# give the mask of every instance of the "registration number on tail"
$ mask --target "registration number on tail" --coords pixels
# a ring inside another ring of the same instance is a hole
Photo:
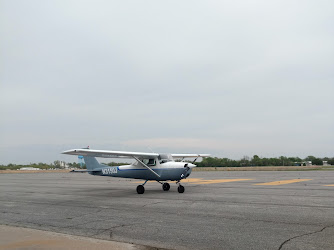
[[[107,175],[108,174],[113,174],[117,173],[117,167],[113,167],[111,168],[106,168],[102,169],[102,173]]]

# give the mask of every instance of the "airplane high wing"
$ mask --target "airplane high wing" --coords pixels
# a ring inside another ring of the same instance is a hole
[[[160,175],[150,167],[141,160],[138,158],[156,158],[160,155],[156,153],[129,152],[125,151],[113,151],[101,150],[81,149],[71,149],[73,150],[64,151],[63,154],[79,155],[95,157],[112,158],[133,158],[149,171],[159,178],[160,178]]]
[[[63,154],[78,155],[89,156],[107,158],[127,158],[140,157],[155,158],[159,156],[159,154],[155,153],[146,153],[138,152],[118,151],[96,150],[86,149],[71,149],[73,150],[64,151]]]
[[[142,157],[150,157],[154,158],[159,156],[159,154],[155,153],[132,152],[124,151],[115,151],[101,150],[81,149],[71,149],[73,150],[64,151],[63,154],[78,155],[82,155],[98,157],[109,158],[125,158]],[[207,157],[211,155],[209,154],[171,154],[173,158],[188,158]]]
[[[171,154],[173,158],[188,158],[203,157],[208,157],[211,155],[209,154]]]

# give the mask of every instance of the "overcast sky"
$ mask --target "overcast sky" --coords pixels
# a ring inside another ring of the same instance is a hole
[[[304,157],[309,155],[334,157],[334,1],[294,0],[215,1],[32,1],[1,0],[0,12],[0,116],[0,164],[39,162],[52,162],[56,160],[77,161],[76,157],[61,155],[61,151],[73,148],[89,146],[95,149],[182,153],[210,153],[214,156],[239,159],[244,155],[270,157],[282,155]]]

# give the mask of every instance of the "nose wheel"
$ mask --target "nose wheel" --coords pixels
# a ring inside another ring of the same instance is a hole
[[[178,187],[178,192],[180,193],[184,193],[185,189],[184,186],[180,185]]]

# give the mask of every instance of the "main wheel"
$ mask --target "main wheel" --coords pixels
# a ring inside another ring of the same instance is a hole
[[[163,183],[163,185],[162,186],[164,191],[168,191],[170,188],[170,187],[169,183]]]
[[[180,185],[179,184],[178,191],[180,193],[184,193],[185,189],[184,186]]]
[[[138,185],[137,188],[137,193],[139,194],[143,194],[145,191],[145,189],[143,185]]]

